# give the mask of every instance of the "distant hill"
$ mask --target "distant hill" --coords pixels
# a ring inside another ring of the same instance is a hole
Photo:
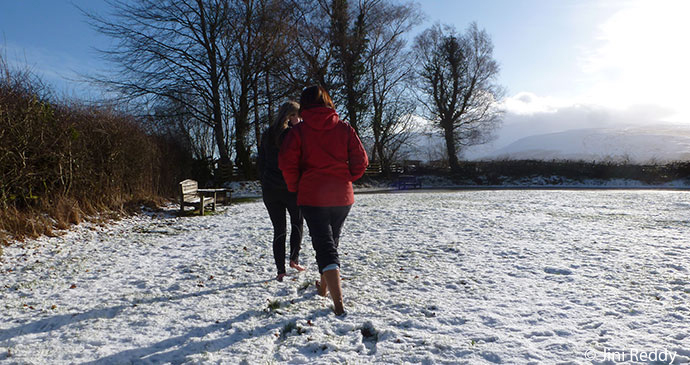
[[[505,159],[569,160],[630,162],[636,163],[683,161],[690,161],[690,126],[666,125],[665,126],[588,129],[581,129],[531,136],[520,139],[504,147],[480,157],[480,160]]]
[[[663,163],[673,161],[690,161],[690,126],[666,124],[668,125],[572,129],[561,132],[533,135],[519,139],[500,148],[493,147],[489,144],[470,148],[463,157],[468,160],[496,160],[500,159],[519,160],[529,159],[550,161],[555,160],[593,161],[604,162],[612,161],[617,162],[643,163],[656,162]],[[445,141],[437,130],[432,133],[416,133],[412,135],[409,146],[402,150],[402,158],[406,159],[426,161],[442,159],[445,153]]]

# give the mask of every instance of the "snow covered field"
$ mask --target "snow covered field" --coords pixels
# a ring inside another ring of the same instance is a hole
[[[272,230],[262,202],[236,204],[213,216],[176,218],[163,214],[153,217],[142,215],[105,226],[83,224],[60,237],[26,242],[27,249],[8,247],[0,262],[0,363],[69,363],[323,363],[532,363],[613,364],[625,361],[645,363],[690,363],[690,192],[684,191],[626,190],[477,190],[448,192],[412,192],[359,195],[344,228],[340,249],[347,316],[340,318],[331,314],[330,300],[316,296],[312,282],[318,277],[309,238],[305,237],[301,260],[309,269],[304,273],[291,272],[283,283],[276,282],[270,245]]]

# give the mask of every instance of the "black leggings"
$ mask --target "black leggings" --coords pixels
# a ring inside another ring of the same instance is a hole
[[[291,227],[290,244],[290,260],[299,263],[299,255],[303,233],[303,218],[301,213],[296,204],[296,193],[292,193],[285,191],[281,191],[263,190],[263,200],[266,207],[274,229],[273,244],[273,252],[278,274],[286,273],[285,260],[286,249],[285,249],[287,229],[286,224],[286,209],[290,216]]]
[[[332,264],[340,266],[339,257],[337,250],[342,227],[352,205],[348,206],[325,207],[303,206],[299,207],[307,223],[315,252],[319,273],[323,273],[323,269]]]

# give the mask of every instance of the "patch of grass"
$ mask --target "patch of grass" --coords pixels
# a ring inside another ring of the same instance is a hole
[[[218,209],[214,210],[216,211],[208,210],[204,212],[204,216],[211,216],[220,215],[224,213],[224,210],[216,208]]]
[[[303,291],[309,288],[312,284],[312,282],[310,281],[306,281],[301,284],[300,285],[298,288],[299,291]]]
[[[260,197],[241,197],[239,198],[231,198],[231,204],[238,204],[245,203],[249,203],[257,201],[261,199]]]
[[[289,322],[285,324],[281,330],[280,335],[281,338],[286,338],[290,333],[295,332],[299,335],[306,333],[306,329],[303,328],[297,325],[296,321],[289,321]]]
[[[297,329],[297,325],[295,321],[291,321],[286,324],[283,327],[281,331],[281,335],[284,337],[285,336],[294,330]]]
[[[367,322],[361,327],[360,331],[365,341],[372,341],[377,342],[379,333],[378,332],[371,323]]]
[[[198,209],[190,210],[188,209],[183,212],[178,211],[177,209],[176,213],[178,217],[185,217],[200,216],[200,212]],[[224,209],[218,209],[217,207],[216,211],[209,210],[205,210],[204,212],[204,216],[210,216],[219,215],[224,213]]]
[[[187,210],[181,211],[177,210],[176,213],[177,217],[184,217],[199,216],[199,211],[197,210]]]
[[[274,311],[280,308],[281,306],[281,305],[280,301],[276,299],[277,300],[269,301],[268,308],[270,311]]]

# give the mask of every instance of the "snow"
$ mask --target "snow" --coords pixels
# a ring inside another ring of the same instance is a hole
[[[507,363],[613,364],[621,361],[677,364],[690,362],[690,253],[688,240],[690,205],[687,191],[655,190],[461,190],[360,194],[345,224],[340,249],[347,316],[333,316],[330,299],[318,297],[312,283],[318,276],[309,237],[305,237],[300,261],[309,269],[303,273],[289,271],[285,282],[277,283],[270,245],[273,230],[261,201],[230,205],[214,215],[177,218],[169,211],[144,214],[107,224],[81,224],[61,236],[34,240],[6,248],[0,264],[0,363],[246,363]]]
[[[528,135],[515,140],[503,136],[495,141],[487,144],[469,147],[462,152],[465,159],[472,160],[493,160],[497,159],[520,160],[526,159],[547,160],[560,160],[612,162],[628,162],[640,164],[653,163],[663,163],[690,160],[690,126],[682,124],[660,124],[656,125],[569,129],[550,133]],[[431,132],[413,134],[411,140],[412,147],[404,147],[402,153],[406,159],[425,161],[442,159],[446,153],[442,135],[437,129]],[[523,129],[519,131],[523,135],[530,132]]]
[[[483,159],[517,159],[607,161],[618,161],[638,163],[661,163],[690,160],[690,128],[677,127],[643,127],[579,129],[541,135],[537,135],[523,138],[503,148],[497,150],[483,157]]]

